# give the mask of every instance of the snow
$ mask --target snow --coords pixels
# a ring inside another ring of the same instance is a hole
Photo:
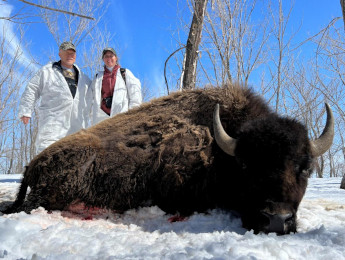
[[[48,214],[42,207],[29,214],[22,212],[14,214],[0,216],[0,259],[65,259],[174,259],[178,260],[189,259],[239,259],[243,260],[266,259],[296,259],[345,259],[345,190],[340,189],[341,178],[327,178],[323,179],[310,179],[306,194],[300,206],[298,217],[299,224],[298,233],[281,236],[274,234],[255,234],[242,228],[240,219],[227,213],[215,209],[206,214],[195,214],[185,221],[170,223],[167,215],[157,207],[149,207],[128,211],[122,215],[109,212],[92,220],[85,220],[74,218],[64,217],[59,210]],[[9,200],[14,200],[19,184],[21,175],[0,175],[0,203]]]

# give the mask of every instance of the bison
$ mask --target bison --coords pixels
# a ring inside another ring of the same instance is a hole
[[[316,141],[309,140],[306,127],[294,119],[280,116],[272,111],[264,100],[249,88],[241,86],[230,85],[222,87],[192,90],[174,93],[154,100],[129,111],[104,121],[90,128],[64,138],[50,146],[35,157],[26,168],[16,200],[5,212],[8,213],[22,211],[28,212],[40,206],[48,210],[64,210],[77,201],[82,201],[86,206],[105,208],[121,212],[142,206],[157,205],[167,213],[187,216],[195,212],[203,212],[215,208],[237,212],[241,218],[243,227],[259,232],[285,234],[296,231],[297,221],[295,216],[307,186],[307,181],[312,171],[313,159],[327,151],[332,144],[334,133],[334,121],[331,110],[326,103],[327,123],[321,136]],[[25,200],[28,185],[31,190]]]

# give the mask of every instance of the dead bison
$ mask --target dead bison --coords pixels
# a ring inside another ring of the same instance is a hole
[[[317,140],[309,141],[305,126],[295,120],[280,116],[270,110],[267,104],[249,89],[237,86],[179,92],[154,100],[128,112],[104,121],[99,124],[58,141],[46,149],[33,159],[26,169],[16,201],[6,212],[30,211],[40,205],[49,210],[63,210],[76,201],[82,201],[87,205],[122,211],[141,206],[157,205],[167,213],[179,213],[185,216],[194,212],[203,212],[213,208],[238,211],[244,227],[255,231],[274,232],[281,234],[296,232],[296,212],[306,189],[308,178],[312,170],[312,160],[330,148],[333,138],[334,124],[331,109],[327,106],[327,123],[323,133]],[[25,200],[27,185],[32,189]]]

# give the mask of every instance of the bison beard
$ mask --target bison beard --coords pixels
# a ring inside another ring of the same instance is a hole
[[[64,138],[50,146],[34,158],[26,169],[16,201],[6,212],[30,211],[41,205],[48,210],[63,210],[76,201],[80,201],[91,207],[107,208],[119,212],[142,206],[156,205],[168,213],[186,215],[214,208],[237,211],[242,219],[243,226],[256,232],[275,232],[281,234],[296,232],[296,215],[299,204],[305,192],[308,178],[312,170],[312,159],[324,152],[330,147],[333,136],[333,123],[332,114],[329,108],[326,131],[322,138],[312,142],[308,138],[306,128],[295,120],[280,116],[272,112],[264,101],[249,89],[238,86],[178,92],[152,101],[137,108],[104,121],[90,128]],[[213,130],[213,111],[217,104],[220,104],[220,116],[222,124],[217,124],[217,119]],[[28,185],[32,189],[25,200],[25,196]]]

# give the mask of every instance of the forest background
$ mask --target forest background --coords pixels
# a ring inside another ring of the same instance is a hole
[[[33,146],[37,130],[37,121],[34,117],[28,126],[21,124],[16,114],[21,95],[28,81],[40,67],[50,61],[58,60],[58,45],[64,41],[73,41],[77,47],[77,64],[92,79],[102,64],[101,51],[106,46],[113,46],[118,52],[121,66],[128,68],[142,81],[144,102],[183,88],[182,80],[185,49],[194,11],[194,1],[186,0],[169,1],[165,0],[133,1],[75,0],[71,1],[45,0],[30,1],[0,0],[0,174],[20,173],[34,155]],[[302,0],[298,1],[266,0],[211,0],[207,2],[197,60],[195,87],[217,86],[238,82],[251,87],[265,98],[275,111],[298,119],[308,127],[310,139],[320,136],[326,120],[324,103],[328,102],[333,109],[336,125],[334,143],[329,151],[317,159],[315,177],[340,177],[344,175],[345,143],[345,115],[344,64],[345,34],[340,1]]]

